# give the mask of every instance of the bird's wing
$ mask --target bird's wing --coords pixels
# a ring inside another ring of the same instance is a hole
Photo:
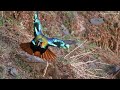
[[[34,36],[37,37],[35,36],[43,34],[42,31],[42,26],[38,16],[38,11],[35,11],[34,14]]]
[[[21,49],[28,53],[28,54],[33,55],[33,51],[30,47],[30,42],[26,43],[21,43],[20,45]]]
[[[65,49],[69,48],[69,44],[66,43],[62,40],[55,38],[48,38],[48,44],[51,46],[55,46],[59,48],[64,48]]]
[[[24,51],[31,55],[32,55],[42,58],[43,60],[50,61],[54,61],[56,58],[56,56],[49,48],[47,49],[46,50],[43,54],[41,50],[42,50],[42,49],[38,51],[33,52],[33,50],[30,46],[31,43],[29,42],[27,43],[21,43],[20,46]]]

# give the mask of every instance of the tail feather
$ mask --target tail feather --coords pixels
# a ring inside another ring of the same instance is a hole
[[[53,61],[56,57],[56,56],[51,50],[47,49],[41,56],[41,58],[42,58],[49,61]]]
[[[49,61],[50,58],[50,55],[48,51],[46,51],[45,54]]]
[[[50,61],[54,61],[56,57],[56,56],[49,48],[47,49],[46,50],[43,54],[40,50],[38,51],[33,52],[33,50],[30,46],[31,43],[29,42],[27,43],[21,43],[20,46],[24,51],[31,55],[33,55],[43,59],[44,60]]]
[[[44,58],[46,58],[46,54],[42,53],[44,54]]]
[[[30,47],[30,43],[21,43],[20,46],[24,51],[31,55],[33,55],[33,51]]]
[[[55,59],[56,57],[56,56],[51,50],[47,49],[47,54],[48,52],[47,56],[51,59]]]

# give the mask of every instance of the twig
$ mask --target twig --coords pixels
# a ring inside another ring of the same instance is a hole
[[[80,70],[74,66],[73,66],[78,72],[82,72],[82,75],[78,75],[85,78],[87,78],[85,76],[91,77],[94,78],[105,78],[107,77],[103,77],[97,76],[95,75],[94,74],[94,73],[91,72],[91,71],[84,69],[86,68],[81,68],[81,70]],[[86,71],[90,73],[90,74],[86,73]],[[91,74],[93,74],[92,76]]]
[[[65,56],[64,58],[65,60],[68,55],[69,55],[77,49],[83,45],[83,44],[87,42],[87,40],[85,40],[82,44],[77,47]]]
[[[44,70],[43,77],[44,77],[48,68],[49,64],[47,61],[47,64]]]
[[[75,56],[69,57],[71,58],[75,58],[79,56],[85,56],[93,52],[91,51],[92,52],[88,52],[80,54],[79,54]]]

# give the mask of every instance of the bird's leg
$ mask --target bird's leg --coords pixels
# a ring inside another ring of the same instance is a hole
[[[45,76],[47,70],[49,65],[48,61],[47,60],[47,64],[44,70],[43,77]]]

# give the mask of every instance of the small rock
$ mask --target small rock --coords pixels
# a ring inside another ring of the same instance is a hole
[[[111,65],[111,66],[106,67],[105,71],[109,73],[107,74],[113,74],[120,70],[120,66]]]
[[[76,44],[77,42],[74,40],[64,40],[64,42],[70,45],[72,44]]]
[[[14,76],[14,77],[18,75],[18,70],[17,72],[16,68],[13,68],[13,67],[9,69],[9,73],[13,76]]]
[[[116,71],[120,70],[120,66],[116,66]]]
[[[90,20],[91,24],[98,25],[102,24],[103,22],[104,24],[104,19],[102,18],[93,18],[91,19]]]

